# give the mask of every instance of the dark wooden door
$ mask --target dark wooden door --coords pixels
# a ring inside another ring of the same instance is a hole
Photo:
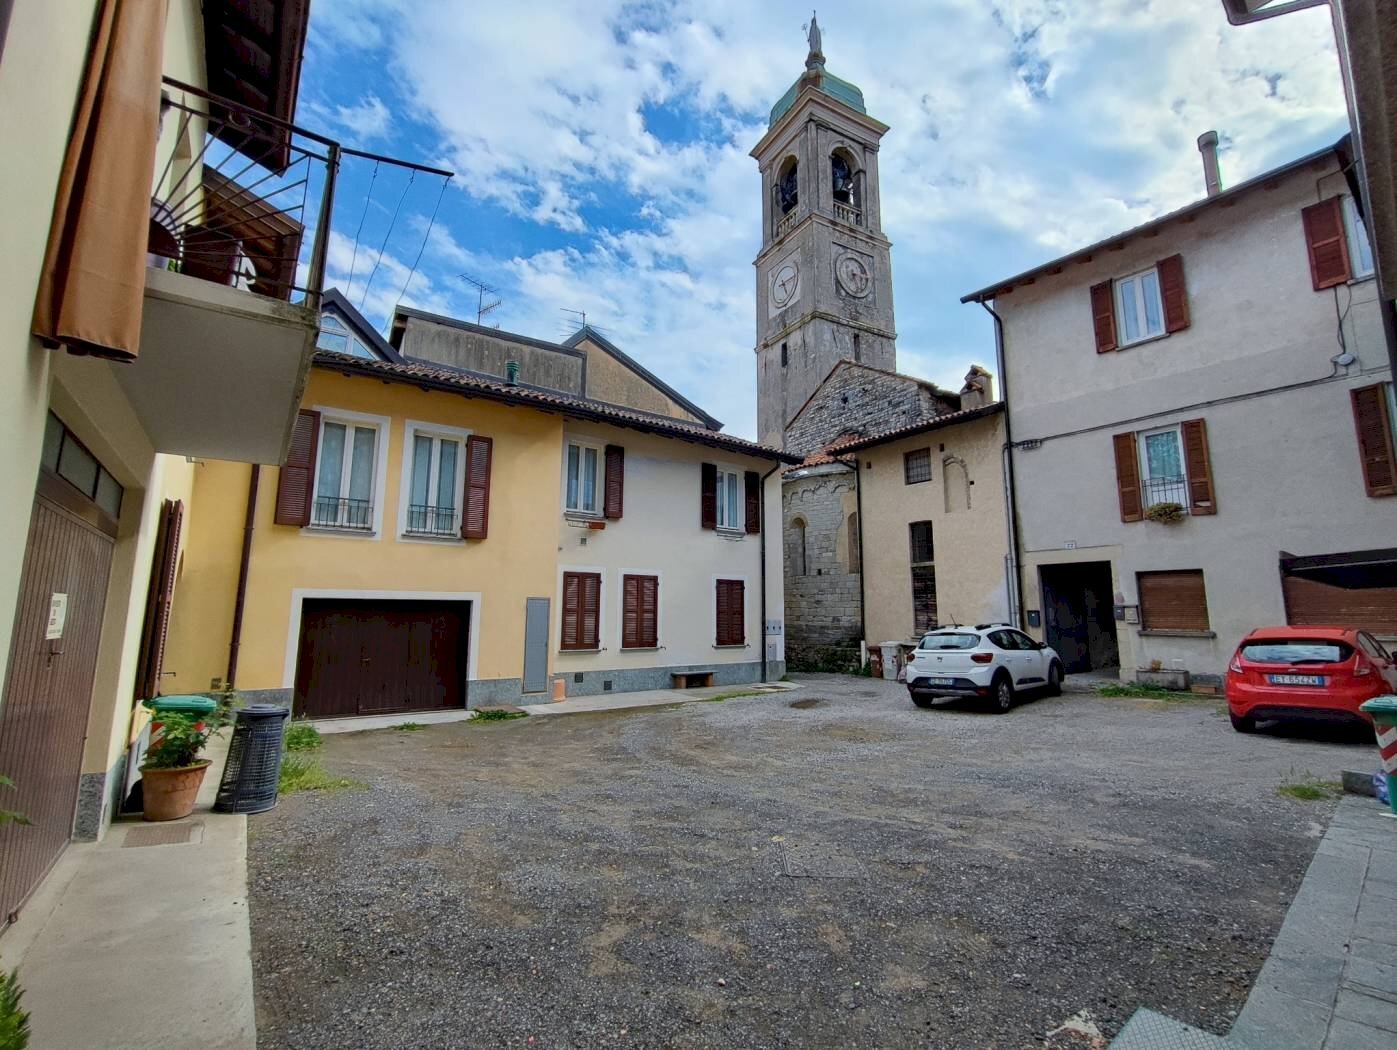
[[[12,778],[17,787],[0,791],[0,808],[23,812],[32,824],[0,826],[0,924],[7,922],[61,854],[71,835],[113,546],[112,538],[42,496],[35,499],[25,556],[0,719],[0,773]],[[61,604],[61,635],[52,613]]]
[[[307,599],[303,605],[294,702],[297,716],[335,717],[464,707],[470,606],[467,602],[351,601],[337,599]]]

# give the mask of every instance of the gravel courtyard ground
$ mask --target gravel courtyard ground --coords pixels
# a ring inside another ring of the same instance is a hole
[[[1140,1004],[1221,1033],[1243,1003],[1333,807],[1279,796],[1278,786],[1372,764],[1372,747],[1358,738],[1234,734],[1216,700],[1154,703],[1076,695],[1033,701],[1002,717],[957,707],[918,711],[895,684],[840,676],[803,676],[803,690],[643,711],[327,736],[323,757],[329,771],[367,782],[368,790],[293,795],[252,824],[249,869],[261,1048],[703,1047],[789,1046],[998,1048],[1087,1046],[1056,1029],[1083,1012],[1109,1037]]]

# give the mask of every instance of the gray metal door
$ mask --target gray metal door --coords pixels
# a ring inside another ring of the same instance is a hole
[[[545,692],[547,688],[548,645],[550,613],[550,598],[527,598],[526,603],[526,617],[524,651],[523,693]]]

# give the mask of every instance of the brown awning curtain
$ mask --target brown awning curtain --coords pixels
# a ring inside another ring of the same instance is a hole
[[[158,129],[164,34],[168,0],[102,0],[97,16],[92,45],[61,174],[33,318],[33,334],[49,347],[64,346],[71,352],[128,361],[137,357],[140,336],[151,190]]]

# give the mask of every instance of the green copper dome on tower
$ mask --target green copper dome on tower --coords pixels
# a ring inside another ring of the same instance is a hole
[[[859,87],[826,71],[820,30],[814,15],[808,28],[809,51],[806,62],[806,72],[794,82],[773,107],[769,117],[769,127],[775,124],[793,105],[803,85],[812,82],[815,88],[860,113],[867,114],[863,94]]]

